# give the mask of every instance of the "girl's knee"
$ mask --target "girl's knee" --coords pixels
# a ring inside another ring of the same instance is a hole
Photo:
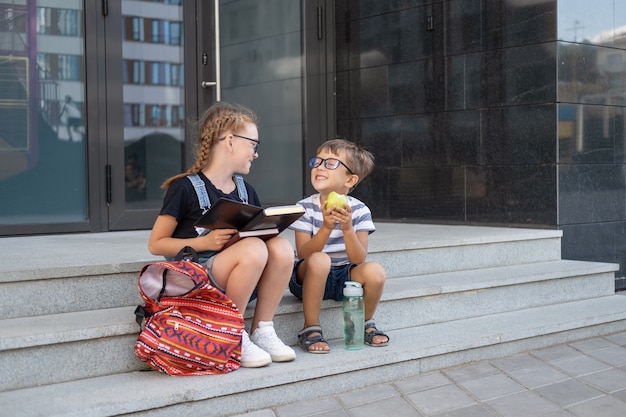
[[[280,237],[275,237],[265,242],[268,254],[268,259],[274,262],[281,262],[287,264],[292,265],[294,260],[294,250],[291,244],[287,239]]]
[[[269,255],[267,247],[261,239],[255,238],[247,238],[240,241],[239,254],[238,258],[240,262],[247,263],[264,267],[267,262]]]

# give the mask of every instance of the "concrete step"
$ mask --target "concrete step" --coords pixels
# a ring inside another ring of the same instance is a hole
[[[459,271],[561,260],[561,230],[555,230],[462,226],[416,225],[386,223],[380,228],[382,233],[375,232],[370,239],[368,259],[377,261],[385,266],[388,277],[396,277],[431,274],[443,272]]]
[[[376,316],[379,327],[385,330],[395,330],[498,313],[611,295],[614,291],[614,272],[618,266],[611,264],[570,261],[553,261],[524,265],[517,265],[389,279]],[[0,320],[4,335],[0,340],[0,374],[9,376],[0,380],[0,391],[144,369],[131,350],[140,329],[134,320],[134,306]],[[285,342],[291,345],[297,345],[296,335],[302,325],[302,305],[292,295],[286,292],[275,316],[275,325],[278,333]],[[342,337],[340,303],[330,300],[323,302],[321,320],[326,338],[337,339]],[[99,361],[93,362],[94,351],[99,356]],[[249,319],[252,313],[249,308],[244,314]]]
[[[369,348],[356,352],[343,350],[341,338],[340,302],[324,301],[320,320],[334,352],[328,355],[310,355],[297,348],[298,360],[288,364],[273,364],[261,370],[241,369],[229,375],[175,379],[150,370],[135,357],[132,348],[139,331],[132,311],[141,302],[137,290],[137,273],[144,264],[161,259],[148,254],[146,247],[149,231],[3,238],[2,264],[4,273],[0,278],[0,305],[2,333],[0,355],[0,409],[3,415],[113,416],[228,415],[347,390],[472,361],[498,357],[537,348],[626,330],[626,304],[623,296],[614,295],[614,274],[618,265],[561,260],[560,245],[561,231],[463,226],[387,224],[378,224],[378,231],[371,237],[369,259],[379,261],[386,269],[388,280],[376,317],[379,327],[392,337],[389,347]],[[286,291],[275,317],[277,332],[287,344],[296,345],[296,334],[302,324],[302,305]],[[24,248],[39,256],[24,261]],[[252,312],[249,308],[244,315],[249,320]],[[293,233],[284,233],[293,243]]]
[[[366,348],[361,351],[345,351],[339,339],[331,340],[332,353],[325,355],[312,355],[298,350],[298,358],[291,363],[273,364],[261,369],[241,369],[226,375],[186,378],[174,378],[152,371],[122,373],[0,393],[0,409],[5,416],[78,416],[85,417],[108,416],[225,416],[346,391],[377,383],[383,383],[468,362],[495,358],[567,342],[626,330],[626,304],[622,295],[610,296],[457,320],[390,331],[391,344],[382,348]],[[111,360],[103,350],[91,351],[92,365]]]
[[[135,305],[140,302],[136,286],[137,273],[144,264],[162,259],[149,254],[146,248],[149,231],[2,238],[3,250],[2,257],[3,273],[0,277],[0,316],[6,318],[27,317]],[[380,262],[385,268],[389,279],[401,277],[553,261],[560,260],[560,230],[553,230],[460,226],[414,225],[383,223],[370,239],[368,259]],[[29,248],[29,253],[37,253],[37,257],[24,259],[24,248]],[[293,233],[287,230],[283,235],[293,242]]]

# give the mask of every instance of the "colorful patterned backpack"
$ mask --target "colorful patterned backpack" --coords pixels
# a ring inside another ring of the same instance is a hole
[[[140,326],[145,319],[145,324],[134,347],[135,354],[141,360],[158,371],[177,376],[202,375],[227,373],[240,368],[242,335],[244,328],[244,319],[236,305],[222,292],[210,284],[205,266],[197,263],[197,254],[191,247],[185,247],[173,261],[165,261],[148,264],[143,267],[139,275],[138,282],[139,291],[145,303],[135,310],[136,319]]]

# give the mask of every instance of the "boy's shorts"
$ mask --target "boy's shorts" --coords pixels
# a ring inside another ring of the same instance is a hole
[[[331,266],[329,274],[327,278],[323,298],[324,300],[329,299],[340,301],[343,299],[343,290],[345,282],[350,281],[350,270],[357,265],[355,264],[345,264],[347,265],[335,266]],[[294,266],[292,276],[289,283],[289,291],[300,300],[302,300],[302,285],[297,283],[296,272],[298,266],[304,260],[299,260],[294,263]]]

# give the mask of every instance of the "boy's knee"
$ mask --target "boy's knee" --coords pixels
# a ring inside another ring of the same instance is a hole
[[[386,279],[386,274],[384,269],[382,265],[376,262],[368,262],[362,265],[364,268],[362,274],[366,283],[375,284],[383,284]]]
[[[330,271],[331,263],[331,259],[329,255],[325,253],[321,252],[315,252],[308,257],[306,261],[307,268],[311,268],[317,270]]]

